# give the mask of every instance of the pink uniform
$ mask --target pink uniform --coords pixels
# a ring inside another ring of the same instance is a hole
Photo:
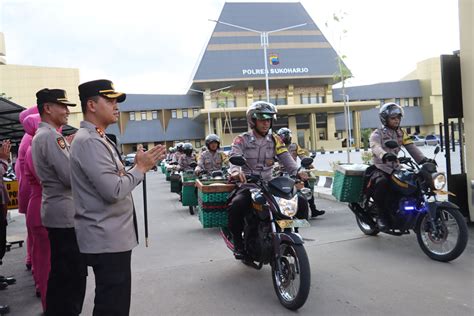
[[[31,189],[31,193],[29,199],[26,216],[26,223],[32,235],[32,251],[31,256],[34,269],[34,277],[37,288],[41,294],[41,298],[44,312],[46,309],[46,299],[47,285],[50,268],[50,244],[48,236],[48,232],[41,222],[41,204],[42,190],[41,185],[34,168],[31,150],[31,144],[25,154],[23,174],[24,179]],[[24,122],[25,127],[37,129],[40,121],[39,115],[35,114],[27,117]]]
[[[33,136],[27,133],[25,133],[20,143],[18,153],[17,159],[15,165],[15,174],[18,181],[19,189],[19,205],[18,207],[19,213],[26,214],[30,192],[30,189],[26,182],[22,182],[22,178],[24,167],[24,157],[26,153],[26,149],[31,146],[32,138]],[[19,119],[20,123],[24,126],[24,122],[25,118],[32,114],[37,114],[38,110],[36,106],[34,106],[23,111],[19,115]],[[27,246],[27,251],[25,260],[25,264],[31,266],[31,250],[32,242],[30,238],[30,232],[28,231],[26,242]],[[25,131],[28,129],[24,127]]]

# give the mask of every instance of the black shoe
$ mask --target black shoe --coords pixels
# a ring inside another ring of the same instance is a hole
[[[16,279],[11,277],[8,277],[0,276],[0,282],[4,282],[8,284],[9,285],[15,284],[16,283]]]
[[[6,314],[10,312],[10,309],[8,305],[0,305],[0,313],[1,315]]]
[[[41,292],[38,290],[37,289],[35,294],[37,298],[41,298]]]
[[[3,290],[7,288],[8,287],[8,283],[4,282],[0,282],[0,290]]]
[[[31,271],[32,267],[32,264],[30,263],[26,263],[28,264],[25,264],[27,270],[30,271]]]
[[[325,211],[323,210],[314,210],[316,211],[312,211],[311,214],[311,218],[316,218],[314,217],[320,216],[325,214]]]
[[[241,249],[234,249],[234,253],[233,253],[236,260],[241,260],[245,259],[245,252]]]

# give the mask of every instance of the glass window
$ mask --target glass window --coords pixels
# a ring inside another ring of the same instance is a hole
[[[203,145],[201,145],[201,140],[196,140],[195,143],[195,148],[197,149],[201,149],[199,148]]]
[[[236,106],[236,101],[235,97],[220,97],[216,99],[218,100],[212,101],[211,100],[211,104],[213,108],[222,107],[231,108],[235,108]]]
[[[135,119],[135,112],[129,112],[129,119],[132,121],[136,120]]]
[[[380,99],[380,105],[383,105],[385,103],[385,99]]]
[[[177,110],[171,110],[171,117],[173,118],[177,118]]]
[[[416,96],[413,100],[413,106],[419,106],[419,98],[416,98]]]
[[[399,104],[400,106],[400,98],[395,98],[395,103]]]
[[[194,108],[193,111],[193,117],[197,116],[199,113],[199,109],[198,108]]]
[[[405,98],[404,101],[404,106],[409,106],[409,98]]]
[[[287,100],[286,96],[278,95],[274,96],[270,96],[270,103],[273,103],[275,105],[285,105],[287,104]]]
[[[323,96],[318,93],[314,94],[300,94],[301,104],[312,104],[325,103],[325,96]]]
[[[182,117],[184,118],[188,118],[188,110],[187,109],[183,109],[182,112]]]
[[[147,119],[146,114],[145,110],[144,112],[143,110],[141,113],[141,120],[146,120]]]
[[[152,118],[153,120],[157,120],[158,118],[158,112],[156,111],[152,111]]]

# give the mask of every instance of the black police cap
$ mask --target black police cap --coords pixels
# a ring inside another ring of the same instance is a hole
[[[47,88],[40,90],[36,93],[37,103],[38,106],[42,106],[45,103],[52,102],[50,103],[62,104],[68,106],[76,106],[76,104],[69,101],[67,97],[66,91],[61,89],[50,89]]]
[[[78,87],[79,91],[79,96],[81,101],[84,101],[91,97],[98,96],[102,96],[109,99],[117,99],[118,103],[125,101],[126,97],[125,93],[115,91],[114,86],[112,81],[104,79],[99,79],[101,80],[96,80],[83,83]]]

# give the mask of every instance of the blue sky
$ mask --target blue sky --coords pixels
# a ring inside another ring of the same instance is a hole
[[[115,83],[116,88],[131,93],[185,93],[194,67],[212,32],[214,24],[207,19],[217,19],[224,4],[222,0],[189,0],[161,1],[139,0],[131,1],[111,0],[0,0],[0,30],[5,36],[8,64],[79,68],[81,82],[101,78],[111,78]],[[416,63],[424,59],[450,53],[459,48],[458,13],[458,0],[308,0],[301,3],[334,47],[347,56],[346,62],[355,77],[348,84],[355,85],[397,80],[416,68]],[[327,29],[324,22],[331,21],[333,13],[346,12],[344,22]],[[334,29],[344,27],[348,32],[342,41],[338,41],[339,32]]]

